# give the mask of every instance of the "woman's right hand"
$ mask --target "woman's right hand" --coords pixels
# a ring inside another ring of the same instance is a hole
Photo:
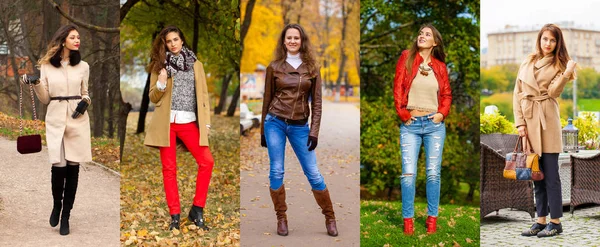
[[[575,66],[578,64],[572,60],[569,60],[566,66],[566,68],[565,73],[571,75],[573,72],[574,74]]]
[[[167,73],[165,68],[164,68],[160,70],[158,77],[158,81],[164,84],[166,84],[167,80]]]
[[[525,125],[522,125],[517,128],[518,130],[519,136],[523,137],[527,135],[527,129]]]
[[[37,85],[39,82],[39,77],[35,76],[28,76],[27,74],[23,74],[20,78],[20,82],[23,84],[30,85]]]

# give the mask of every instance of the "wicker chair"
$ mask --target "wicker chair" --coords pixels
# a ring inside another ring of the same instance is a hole
[[[581,158],[571,155],[571,188],[570,211],[573,214],[575,207],[583,204],[590,203],[600,204],[600,177],[598,176],[600,173],[600,153],[590,157]]]
[[[512,208],[529,213],[533,219],[535,215],[535,208],[533,196],[533,184],[529,181],[512,181],[503,177],[503,171],[505,163],[505,156],[497,152],[498,148],[493,148],[481,142],[480,149],[480,176],[481,184],[480,193],[481,197],[480,214],[481,220],[488,214],[494,211],[498,212],[502,208]],[[517,141],[515,137],[513,144]]]

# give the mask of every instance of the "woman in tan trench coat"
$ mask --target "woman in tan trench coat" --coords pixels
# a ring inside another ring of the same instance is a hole
[[[210,127],[210,111],[205,74],[202,63],[198,61],[194,53],[187,47],[187,43],[181,30],[174,26],[167,26],[160,33],[154,41],[151,55],[152,61],[149,66],[151,73],[151,88],[149,94],[150,99],[156,106],[143,144],[159,148],[162,166],[164,188],[171,218],[170,230],[180,228],[180,206],[177,182],[177,172],[176,155],[177,139],[183,142],[194,157],[198,166],[195,197],[187,218],[201,229],[208,230],[203,217],[207,194],[214,162],[208,146],[208,134]]]
[[[545,24],[539,33],[536,44],[536,52],[528,57],[521,65],[518,73],[513,96],[513,107],[515,123],[520,136],[527,136],[535,153],[540,156],[540,167],[544,174],[544,179],[540,181],[534,181],[536,202],[536,207],[538,218],[537,222],[528,229],[522,232],[522,236],[532,236],[545,237],[554,236],[562,232],[562,226],[560,222],[562,215],[562,205],[561,184],[558,169],[558,157],[562,149],[560,116],[557,98],[559,97],[568,81],[572,80],[575,76],[575,62],[571,60],[568,54],[561,29],[553,24]],[[546,225],[546,215],[551,214],[551,221]]]
[[[89,65],[81,59],[79,52],[80,40],[79,34],[75,25],[67,25],[58,29],[48,46],[47,52],[44,57],[40,59],[39,63],[41,74],[39,80],[30,80],[28,76],[23,76],[22,82],[28,84],[35,84],[34,89],[40,102],[48,105],[45,121],[46,127],[46,137],[50,163],[52,164],[52,175],[51,179],[54,204],[49,222],[53,227],[58,225],[60,215],[60,235],[69,235],[69,223],[70,213],[73,206],[78,183],[79,163],[92,161],[89,117],[86,110],[91,101],[88,95]]]

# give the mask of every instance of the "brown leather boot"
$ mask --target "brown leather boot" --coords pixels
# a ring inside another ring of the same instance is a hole
[[[338,234],[333,206],[331,201],[328,189],[326,189],[321,191],[313,190],[312,191],[317,203],[321,207],[322,211],[325,216],[325,223],[328,235],[333,236],[337,236]]]
[[[277,190],[270,189],[270,193],[274,206],[274,210],[276,211],[277,219],[277,234],[283,236],[287,236],[288,234],[287,218],[286,211],[287,211],[286,196],[284,185],[283,185]]]

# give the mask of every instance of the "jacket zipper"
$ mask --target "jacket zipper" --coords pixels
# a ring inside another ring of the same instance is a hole
[[[277,101],[272,104],[271,105],[269,109],[270,112],[276,104],[277,103],[280,101],[279,98],[281,96],[281,92],[277,97],[277,94],[275,98]]]
[[[292,111],[292,113],[289,119],[293,119],[294,113],[295,113],[295,109],[297,101],[298,94],[299,92],[299,88],[301,83],[302,75],[300,75],[298,84],[297,89],[297,90],[295,98],[296,100],[294,101],[294,105]]]

